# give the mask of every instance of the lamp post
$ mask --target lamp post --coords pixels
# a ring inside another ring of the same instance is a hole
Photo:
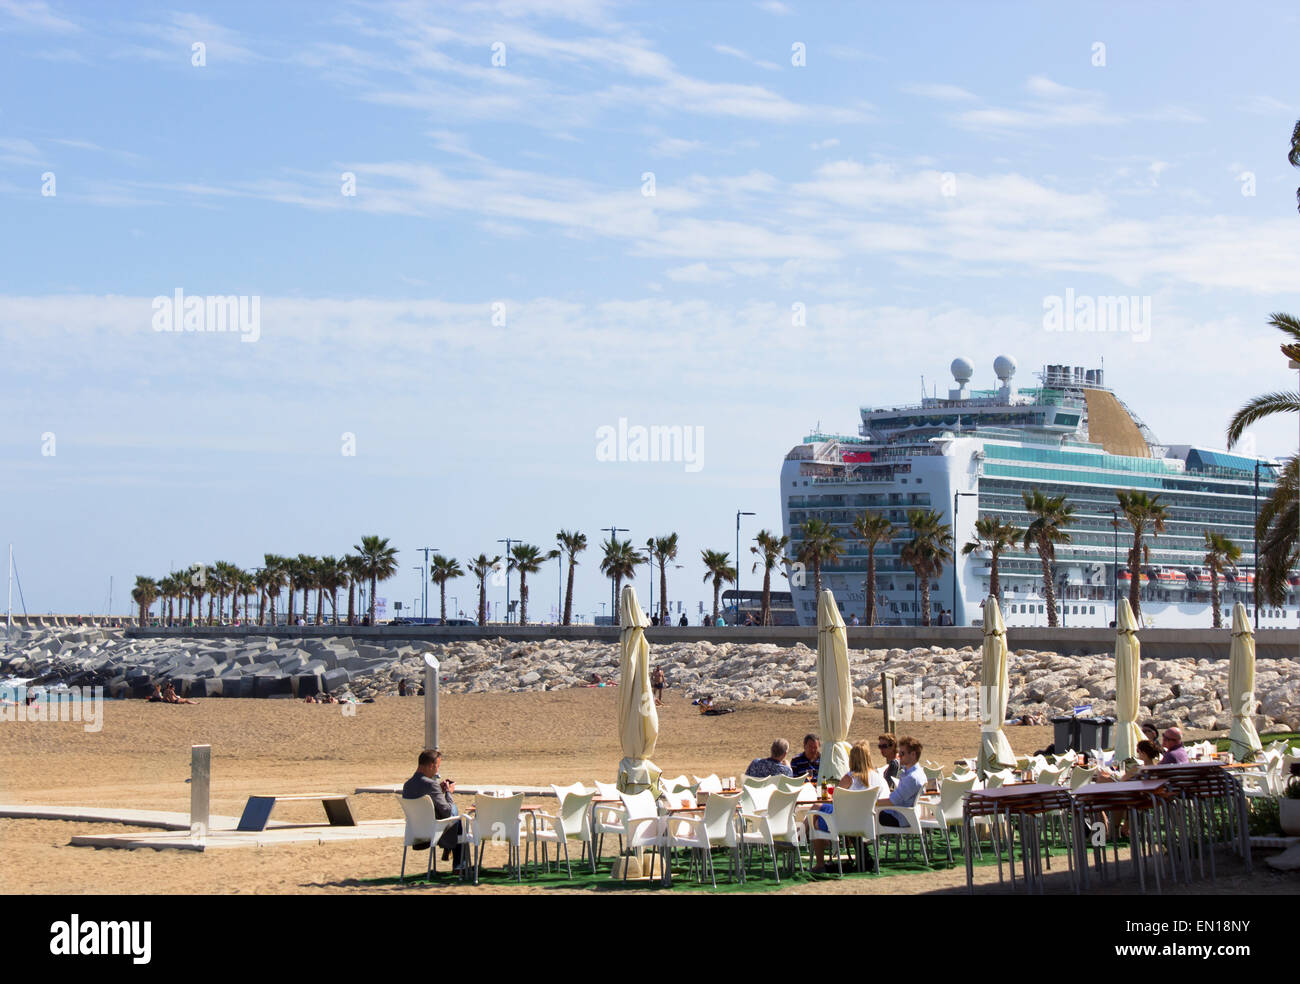
[[[1113,558],[1112,579],[1112,588],[1115,625],[1118,628],[1118,541],[1119,519],[1117,510],[1112,509],[1114,554]]]
[[[617,606],[617,601],[615,585],[615,580],[610,578],[611,588],[610,616],[612,620],[616,618]],[[611,536],[611,544],[616,542],[616,536],[617,532],[630,532],[625,528],[618,528],[615,523],[608,528],[601,528],[601,532],[609,532]]]
[[[497,541],[506,544],[506,584],[507,594],[506,598],[507,610],[507,624],[509,624],[511,611],[510,604],[510,556],[511,544],[522,542],[517,538],[510,538],[508,537]]]
[[[978,493],[955,491],[953,498],[953,541],[954,545],[953,554],[952,621],[953,626],[958,624],[956,620],[956,613],[958,578],[957,548],[956,544],[959,497],[978,497]]]
[[[429,555],[430,551],[436,551],[441,548],[427,547],[415,548],[422,551],[424,556],[424,573],[422,576],[421,617],[423,622],[427,622],[428,615],[427,592],[427,583],[429,568]]]
[[[1254,629],[1257,633],[1259,626],[1259,589],[1258,566],[1258,505],[1260,476],[1259,472],[1261,465],[1271,470],[1276,466],[1269,462],[1264,462],[1257,459],[1254,468],[1253,544],[1252,563],[1253,596],[1254,612]],[[1293,362],[1293,366],[1298,364]]]
[[[427,568],[419,565],[415,565],[414,569],[421,572],[421,588],[422,596],[423,598],[424,584],[424,572]],[[415,610],[420,599],[414,599],[411,607],[413,612]],[[424,611],[424,606],[420,605],[421,610]],[[421,616],[422,620],[425,616]]]
[[[557,563],[559,582],[557,586],[557,624],[561,623],[563,618],[563,551],[561,550],[556,552]]]
[[[739,537],[741,518],[743,516],[750,516],[757,515],[753,512],[747,512],[737,511],[736,516],[736,575],[735,588],[736,606],[735,621],[738,626],[740,622],[739,615],[741,601],[740,594],[740,584],[739,580],[741,568],[739,550]]]

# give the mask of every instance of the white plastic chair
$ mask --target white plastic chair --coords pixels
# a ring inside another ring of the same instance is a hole
[[[653,878],[654,859],[657,854],[660,862],[661,878],[667,878],[663,855],[666,837],[665,819],[659,815],[657,803],[652,793],[648,789],[636,794],[620,794],[625,813],[623,836],[624,850],[629,851],[649,848],[652,852],[649,873]],[[623,866],[623,881],[627,879],[627,865]]]
[[[921,765],[927,778],[927,786],[933,783],[938,783],[943,777],[943,767],[933,762],[927,761]]]
[[[1009,782],[1014,782],[1014,773],[1008,769],[995,773],[991,773],[985,777],[985,789],[991,789],[998,788]]]
[[[740,793],[742,812],[746,814],[758,814],[767,810],[771,797],[776,791],[774,784],[765,783],[760,785],[744,785]]]
[[[619,838],[619,853],[623,851],[622,838],[625,828],[626,811],[621,802],[617,784],[609,784],[596,781],[597,799],[614,801],[596,805],[593,811],[593,831],[597,839],[597,857],[603,856],[603,839],[606,834],[612,834]]]
[[[693,777],[696,788],[697,795],[701,793],[721,793],[723,789],[722,781],[716,774],[712,774],[702,778],[697,776]]]
[[[938,801],[927,804],[932,817],[920,816],[920,825],[923,831],[936,831],[942,835],[949,863],[953,862],[949,832],[951,827],[963,825],[963,799],[973,788],[976,779],[973,775],[961,779],[951,777],[943,781]]]
[[[879,875],[879,859],[875,805],[881,791],[878,787],[855,791],[836,786],[832,794],[834,810],[830,813],[813,812],[807,816],[809,841],[827,840],[832,844],[840,875],[843,874],[841,843],[848,838],[859,838],[871,841],[875,873]],[[825,823],[827,830],[818,829],[817,819]],[[859,870],[863,869],[860,851],[858,857]]]
[[[774,787],[778,790],[784,792],[792,792],[797,794],[805,787],[815,785],[809,783],[802,777],[795,778],[780,775],[772,777],[774,780]]]
[[[704,823],[709,839],[710,847],[726,847],[731,854],[733,867],[733,877],[744,883],[744,869],[741,857],[742,842],[740,838],[740,827],[738,813],[741,801],[741,794],[712,794],[705,806]]]
[[[562,844],[569,878],[573,878],[567,845],[570,839],[578,839],[590,858],[592,873],[596,874],[596,867],[591,819],[591,803],[597,794],[593,791],[565,791],[553,785],[559,804],[556,816],[540,811],[534,814],[535,825],[530,833],[535,859],[540,845],[544,869],[549,870],[546,849],[547,844],[555,844],[557,868]]]
[[[694,792],[697,784],[690,780],[684,774],[671,779],[660,779],[660,791],[671,792],[675,792],[684,789]]]
[[[1097,766],[1089,767],[1075,766],[1070,775],[1070,787],[1072,793],[1093,781],[1097,771]]]
[[[459,822],[460,818],[455,816],[441,820],[437,819],[432,798],[428,795],[409,800],[399,795],[397,799],[402,807],[405,818],[404,844],[400,879],[403,883],[407,849],[429,850],[429,860],[426,870],[426,880],[436,869],[435,853],[438,849],[437,842],[447,828]]]
[[[524,795],[520,793],[509,797],[476,795],[474,821],[465,842],[474,852],[473,868],[475,885],[479,884],[479,872],[485,847],[489,843],[505,843],[509,849],[507,866],[514,866],[517,881],[522,881],[522,864],[520,852],[527,842],[524,836],[521,811]]]
[[[802,825],[796,821],[796,793],[774,790],[769,798],[766,811],[762,813],[741,812],[745,828],[741,836],[745,847],[766,846],[772,855],[774,874],[779,885],[779,874],[776,849],[778,843],[793,847],[800,872],[803,868],[801,848],[805,842]]]
[[[1036,774],[1036,783],[1040,785],[1051,786],[1055,786],[1059,785],[1062,779],[1064,770],[1050,767],[1042,767]]]
[[[923,832],[918,815],[918,808],[893,805],[881,805],[878,801],[875,807],[877,815],[877,837],[882,838],[901,838],[913,836],[917,837],[920,843],[923,860],[928,867],[929,861]],[[905,826],[891,826],[884,823],[879,815],[886,810],[893,811],[903,819]],[[901,846],[896,843],[896,849]],[[901,857],[901,850],[897,856]]]

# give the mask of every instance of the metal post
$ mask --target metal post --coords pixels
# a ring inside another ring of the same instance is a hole
[[[510,551],[512,542],[517,543],[522,542],[517,538],[507,538],[497,540],[506,544],[506,585],[507,593],[506,597],[507,613],[507,624],[509,624],[511,615],[510,598]]]
[[[736,515],[736,570],[735,591],[736,605],[735,620],[736,624],[740,623],[739,617],[741,600],[740,595],[740,584],[741,560],[739,550],[739,537],[741,516],[746,515],[752,516],[756,514],[752,512],[744,512],[738,511]]]
[[[952,602],[952,613],[951,617],[952,625],[957,626],[956,615],[957,592],[958,586],[958,553],[956,541],[957,533],[957,521],[960,496],[966,496],[977,497],[977,493],[955,491],[953,499],[953,521],[952,525],[953,535],[953,579]]]
[[[1117,510],[1111,510],[1113,519],[1113,536],[1114,550],[1112,576],[1114,617],[1116,627],[1118,627],[1118,536],[1119,522]]]
[[[437,749],[439,734],[438,718],[439,708],[438,698],[439,692],[439,674],[440,664],[432,654],[426,654],[424,658],[425,666],[425,705],[424,728],[424,749]]]
[[[201,839],[205,838],[209,829],[210,813],[211,745],[196,745],[191,747],[191,785],[190,828],[192,837]]]
[[[894,718],[895,704],[894,690],[895,686],[895,678],[893,674],[881,672],[882,706],[884,728],[885,733],[895,734],[897,722]]]
[[[612,577],[610,580],[611,588],[610,615],[612,622],[617,623],[617,605],[618,601],[616,594],[615,582]],[[614,524],[608,528],[601,528],[601,532],[610,532],[611,536],[611,543],[616,542],[616,536],[617,532],[630,532],[625,528],[619,528]]]

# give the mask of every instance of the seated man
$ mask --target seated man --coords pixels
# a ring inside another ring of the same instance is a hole
[[[887,800],[878,800],[880,804],[914,807],[917,798],[926,786],[927,778],[919,763],[923,749],[922,743],[908,735],[898,740],[899,757],[901,769],[896,785]],[[880,815],[882,826],[905,827],[909,825],[900,813],[890,810],[885,810]]]
[[[1186,751],[1183,746],[1181,730],[1177,727],[1170,727],[1163,732],[1162,739],[1164,753],[1159,764],[1187,764],[1189,760]]]
[[[793,778],[792,768],[785,762],[789,749],[789,742],[782,738],[778,738],[772,744],[769,758],[752,760],[745,772],[746,777],[763,778],[774,775],[782,775]]]
[[[419,756],[417,771],[403,786],[402,794],[404,799],[417,799],[426,795],[432,799],[436,818],[442,820],[459,814],[452,800],[455,784],[448,780],[441,779],[439,772],[442,757],[440,749],[422,751]],[[442,850],[442,859],[454,858],[454,866],[457,871],[462,867],[462,846],[459,842],[461,825],[459,821],[448,826],[439,839],[438,845]]]
[[[803,752],[792,760],[791,765],[793,777],[810,777],[809,781],[816,782],[820,767],[820,753],[821,743],[818,735],[809,733],[803,740]]]

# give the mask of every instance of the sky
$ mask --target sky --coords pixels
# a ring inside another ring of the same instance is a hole
[[[560,528],[586,531],[574,607],[589,620],[610,594],[598,570],[600,527],[623,527],[636,545],[675,530],[683,544],[668,590],[693,616],[709,596],[700,550],[735,550],[736,511],[742,510],[742,587],[758,587],[747,546],[758,529],[780,530],[779,471],[784,454],[812,430],[856,434],[860,405],[896,405],[948,386],[953,357],[972,359],[976,386],[992,386],[995,356],[1015,356],[1022,386],[1047,362],[1106,368],[1106,380],[1165,443],[1223,447],[1227,418],[1252,394],[1295,387],[1269,313],[1300,310],[1300,173],[1285,160],[1300,107],[1293,66],[1300,12],[1290,3],[608,3],[596,0],[166,4],[0,0],[0,511],[29,612],[97,612],[127,612],[133,578],[218,559],[255,567],[264,553],[344,554],[369,533],[399,547],[400,574],[379,593],[392,601],[419,597],[421,546],[465,560],[517,537],[550,549]],[[1052,298],[1118,297],[1152,313],[1098,330],[1060,331],[1044,317]],[[636,461],[596,436],[624,427],[681,427],[696,438],[691,461]],[[1247,437],[1262,456],[1294,453],[1295,421],[1261,422]],[[530,618],[550,618],[560,586],[554,561],[531,581]],[[206,298],[243,297],[245,319],[221,325]],[[457,608],[473,611],[475,587],[469,577],[448,587]],[[200,299],[187,332],[184,298]]]

